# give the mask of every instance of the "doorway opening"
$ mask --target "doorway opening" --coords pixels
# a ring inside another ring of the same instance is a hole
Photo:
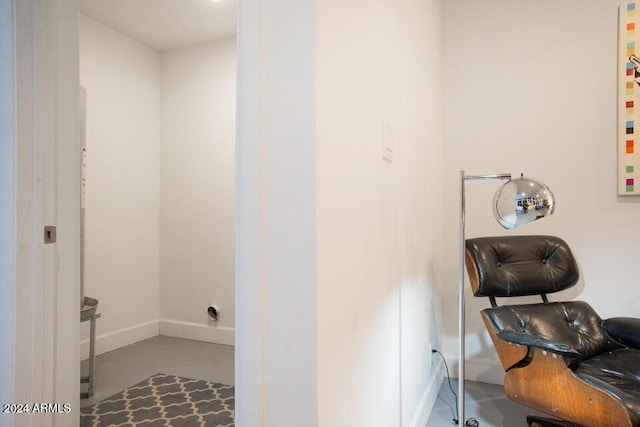
[[[82,198],[85,214],[83,296],[97,300],[100,317],[96,322],[93,396],[80,402],[86,407],[158,373],[230,385],[234,383],[235,308],[235,222],[236,0],[167,0],[115,1],[80,0],[79,34],[80,82],[86,94],[86,179]],[[83,376],[88,376],[90,333],[88,323],[83,323],[81,353]]]

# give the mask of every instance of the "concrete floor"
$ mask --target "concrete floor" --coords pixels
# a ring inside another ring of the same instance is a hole
[[[82,406],[90,405],[112,395],[157,373],[162,373],[234,385],[234,347],[162,336],[158,336],[101,355],[96,357],[94,397],[80,401]],[[466,386],[466,418],[474,417],[478,422],[480,427],[526,427],[526,416],[534,412],[523,406],[505,399],[503,386],[467,381]],[[445,378],[440,389],[439,394],[426,427],[446,427],[454,425],[452,421],[455,409],[455,400]],[[87,375],[88,365],[86,359],[82,364],[82,374]],[[452,379],[452,387],[457,393],[457,381]],[[82,391],[86,390],[86,385],[82,385]]]
[[[100,355],[96,357],[95,374],[94,397],[81,400],[81,406],[89,405],[108,397],[157,373],[162,373],[226,384],[234,386],[234,347],[163,336],[158,336]],[[81,365],[81,371],[83,376],[88,374],[88,361],[84,360]],[[86,385],[82,384],[81,390],[86,392]]]
[[[503,386],[470,381],[465,382],[465,418],[476,418],[479,427],[527,427],[526,416],[532,414],[542,415],[541,413],[509,400],[505,396]],[[440,388],[439,394],[426,427],[443,427],[455,425],[452,421],[455,413],[455,399],[445,378]],[[457,394],[457,380],[452,378],[451,384]]]

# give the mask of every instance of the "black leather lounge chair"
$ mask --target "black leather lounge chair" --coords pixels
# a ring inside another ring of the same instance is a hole
[[[615,427],[640,426],[640,318],[615,318],[604,320],[586,303],[580,301],[548,302],[547,294],[564,290],[574,285],[579,279],[578,267],[570,249],[562,239],[551,236],[511,236],[468,239],[466,243],[466,265],[474,295],[490,298],[492,307],[480,312],[505,370],[504,388],[509,399],[551,415],[554,419],[530,416],[526,419],[530,426],[564,426]],[[521,296],[541,295],[542,303],[497,306],[496,298]]]

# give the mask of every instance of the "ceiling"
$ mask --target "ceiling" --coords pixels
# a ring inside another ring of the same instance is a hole
[[[136,39],[159,51],[169,50],[214,39],[230,37],[236,35],[236,0],[221,0],[216,2],[209,0],[80,0],[80,12]]]

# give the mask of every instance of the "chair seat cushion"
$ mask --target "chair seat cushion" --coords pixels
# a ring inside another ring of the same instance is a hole
[[[624,348],[606,352],[581,362],[580,366],[575,370],[575,374],[584,381],[597,387],[610,394],[619,398],[628,408],[635,426],[640,426],[640,350]]]
[[[497,331],[506,330],[524,333],[536,337],[541,338],[571,347],[579,353],[584,361],[600,354],[622,347],[607,336],[601,326],[602,320],[589,304],[581,301],[570,301],[568,302],[560,302],[502,306],[483,310],[495,327]]]

